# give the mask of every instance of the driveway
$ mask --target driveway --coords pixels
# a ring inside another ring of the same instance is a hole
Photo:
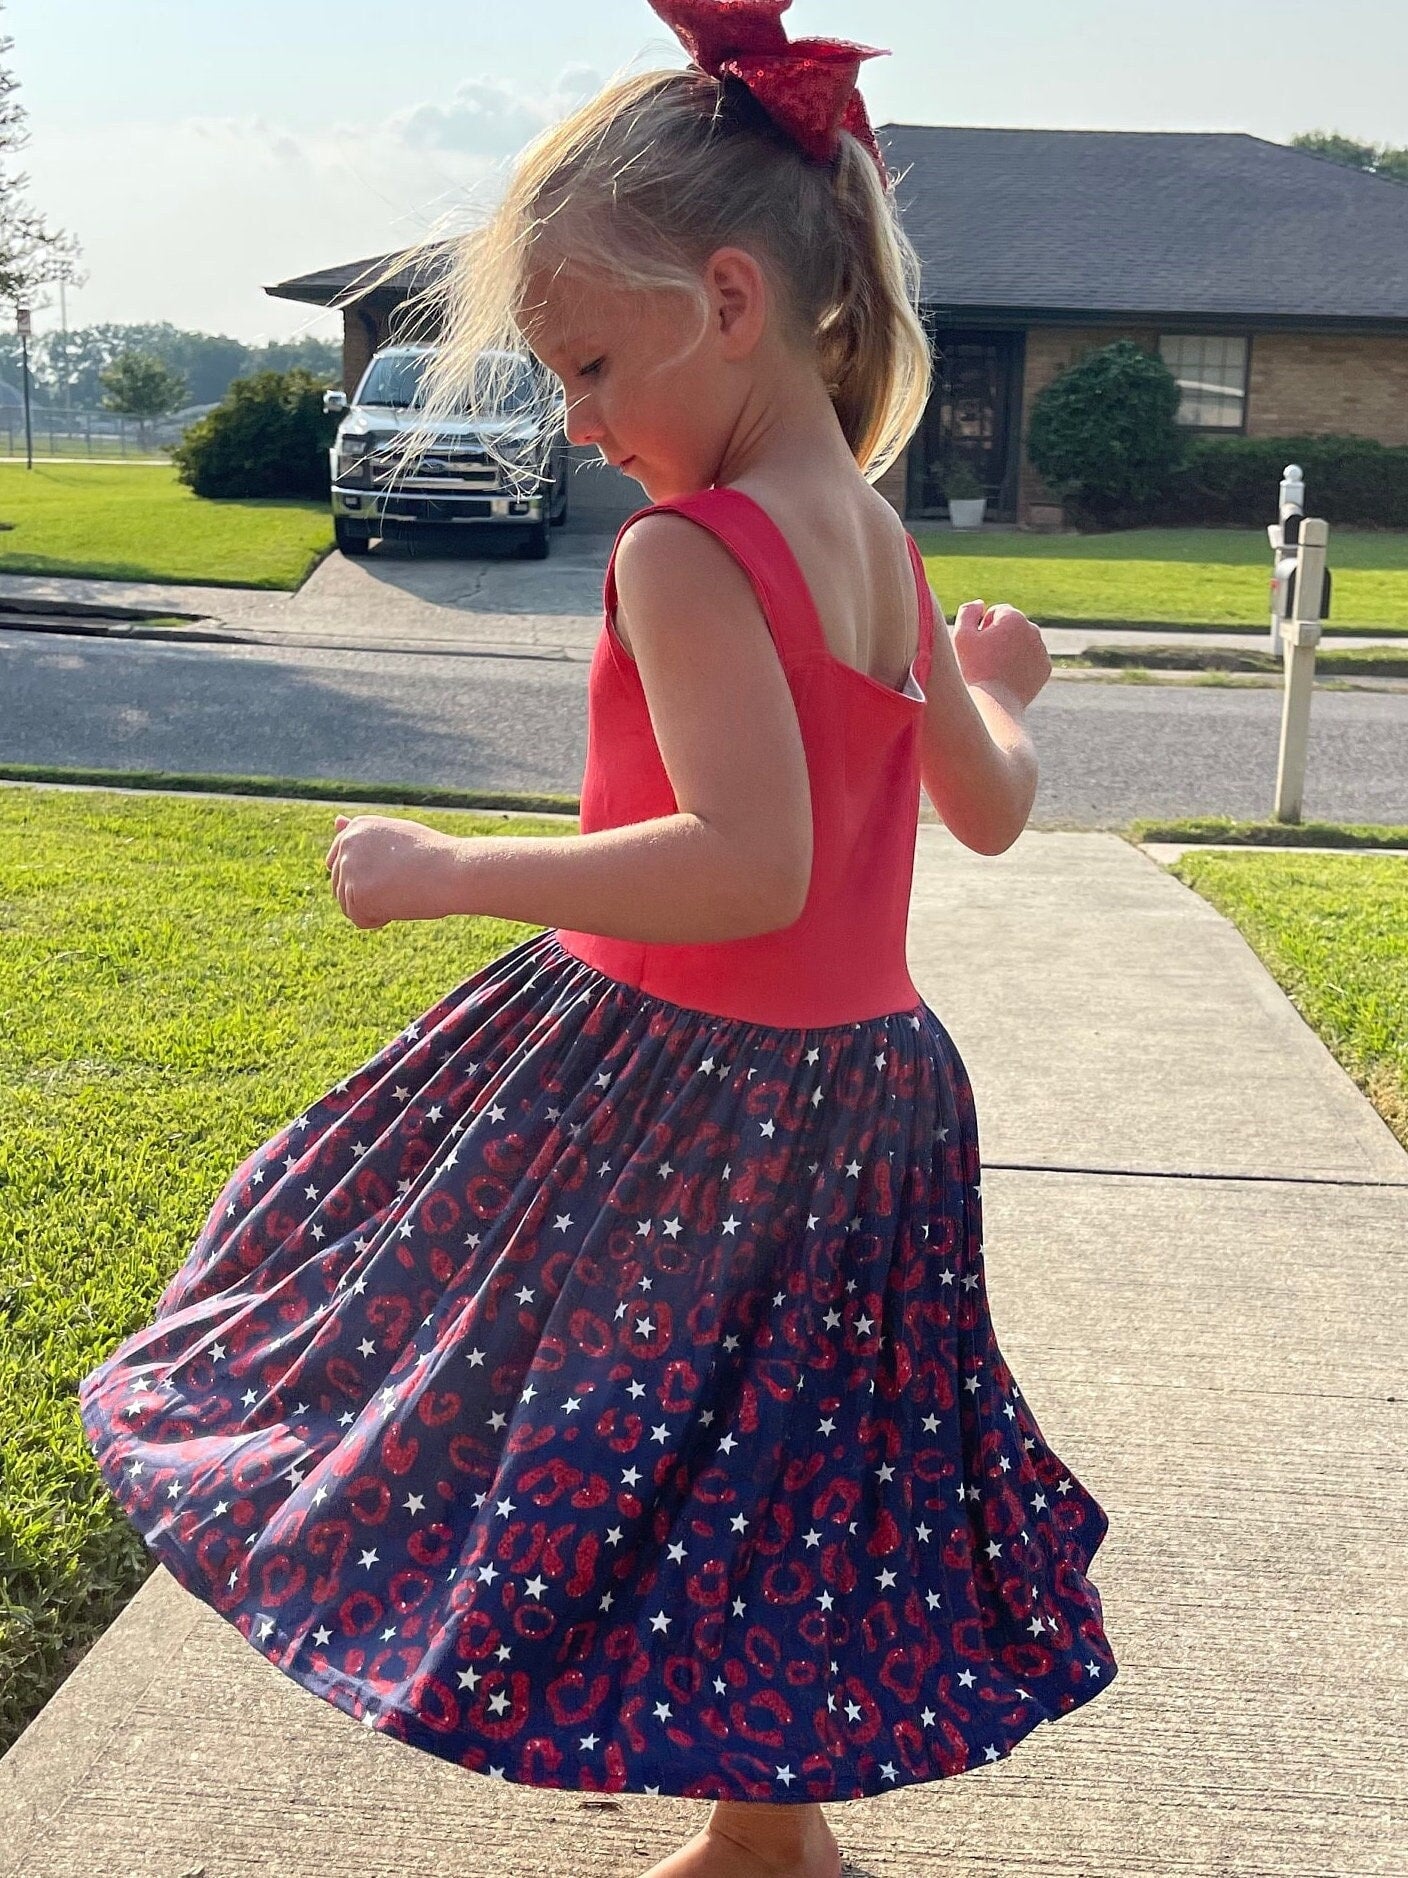
[[[380,542],[363,558],[330,553],[296,594],[285,597],[276,621],[282,631],[369,645],[391,641],[454,642],[491,648],[506,641],[516,647],[588,649],[600,629],[603,576],[615,533],[569,524],[554,533],[552,553],[545,561],[525,560],[506,529],[500,539],[477,535],[472,543],[448,530]],[[241,615],[241,626],[266,623]]]

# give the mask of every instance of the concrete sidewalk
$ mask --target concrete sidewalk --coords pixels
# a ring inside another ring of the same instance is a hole
[[[1228,923],[1148,856],[1112,834],[1027,832],[1003,856],[981,857],[931,823],[919,830],[909,954],[915,981],[958,1045],[976,1090],[982,1146],[986,1281],[999,1343],[1048,1439],[1110,1513],[1111,1530],[1092,1567],[1120,1674],[1100,1700],[1034,1733],[1006,1760],[953,1779],[828,1808],[854,1878],[1386,1878],[1405,1869],[1405,1630],[1403,1429],[1408,1156]],[[629,1796],[609,1806],[467,1774],[363,1728],[297,1687],[159,1568],[0,1764],[0,1872],[4,1877],[401,1878],[631,1878],[700,1826],[707,1804]]]
[[[515,556],[398,550],[352,559],[333,552],[320,564],[298,592],[0,574],[0,608],[97,608],[128,615],[185,615],[208,637],[332,649],[432,651],[446,649],[589,656],[601,627],[602,582],[614,535],[569,528],[557,537],[549,560],[529,563]],[[1166,645],[1265,649],[1269,638],[1265,627],[1203,632],[1106,627],[1041,627],[1050,653],[1078,654],[1091,645]],[[1366,633],[1326,637],[1324,649],[1407,644],[1402,635]],[[958,607],[950,595],[945,601],[950,622]]]

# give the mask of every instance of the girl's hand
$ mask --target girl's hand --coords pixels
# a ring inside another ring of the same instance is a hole
[[[325,859],[336,895],[344,914],[360,929],[376,929],[391,921],[438,918],[448,911],[446,885],[459,839],[407,818],[376,815],[336,816],[337,831]]]
[[[985,682],[1006,686],[1024,709],[1045,685],[1053,668],[1039,630],[1020,610],[1004,603],[985,609],[982,600],[970,600],[959,607],[952,639],[957,662],[966,684]]]

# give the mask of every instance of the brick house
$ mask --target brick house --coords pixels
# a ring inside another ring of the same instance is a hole
[[[945,514],[939,462],[946,454],[968,460],[987,489],[991,519],[1038,526],[1060,516],[1024,453],[1030,408],[1038,391],[1087,350],[1126,336],[1163,355],[1183,389],[1179,421],[1211,435],[1353,434],[1408,445],[1408,186],[1242,133],[1112,132],[885,125],[877,131],[897,186],[901,214],[922,263],[921,300],[936,352],[933,397],[909,447],[878,485],[907,520]],[[344,307],[344,376],[349,392],[376,346],[386,343],[402,285]],[[271,295],[329,306],[382,258],[327,269],[265,288]]]

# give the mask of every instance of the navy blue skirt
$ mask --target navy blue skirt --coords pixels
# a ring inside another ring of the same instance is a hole
[[[1045,1440],[998,1349],[985,1296],[978,1140],[971,1084],[952,1038],[925,1003],[855,1024],[783,1029],[712,1015],[647,994],[578,960],[546,928],[488,962],[246,1159],[229,1180],[152,1318],[79,1384],[83,1432],[109,1490],[157,1560],[291,1679],[371,1727],[473,1771],[537,1787],[802,1803],[874,1795],[1002,1759],[1033,1729],[1091,1700],[1117,1673],[1089,1568],[1108,1516]]]

